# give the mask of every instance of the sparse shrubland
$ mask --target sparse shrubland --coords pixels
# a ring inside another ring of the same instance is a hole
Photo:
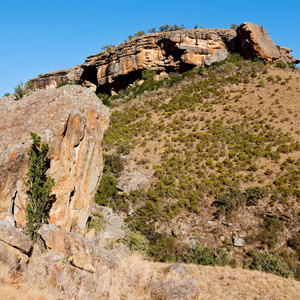
[[[247,234],[247,246],[255,251],[252,261],[243,265],[285,276],[295,275],[299,261],[290,258],[298,252],[296,232],[287,243],[284,239],[284,232],[299,230],[300,173],[299,137],[296,133],[299,123],[296,116],[300,106],[291,107],[285,97],[285,85],[297,81],[295,76],[284,72],[280,62],[276,64],[277,69],[258,60],[250,61],[244,60],[236,53],[225,60],[214,64],[209,68],[196,68],[181,74],[172,72],[167,78],[156,81],[154,71],[144,70],[142,81],[111,97],[98,95],[112,107],[111,125],[105,135],[103,149],[110,155],[130,155],[136,167],[153,176],[150,188],[137,190],[121,195],[116,193],[116,174],[109,184],[105,173],[98,190],[97,201],[105,194],[102,184],[112,187],[113,192],[100,203],[110,206],[124,216],[131,233],[126,243],[136,250],[141,247],[142,252],[159,261],[181,261],[221,265],[228,264],[241,266],[247,257],[237,253],[232,245],[232,236],[225,230],[227,244],[219,241],[221,229],[217,227],[214,232],[215,240],[209,239],[204,228],[201,237],[196,227],[205,228],[209,219],[230,221]],[[268,270],[264,267],[258,267],[265,254],[259,254],[263,250],[271,251],[275,258],[268,263],[276,265]],[[171,234],[170,224],[175,231],[186,221],[201,225],[188,227],[188,233]],[[185,241],[189,235],[197,241],[196,247]],[[242,219],[252,218],[254,223],[250,226]],[[299,97],[299,92],[290,88],[289,93]],[[268,210],[279,211],[274,215],[266,216]],[[135,210],[128,215],[129,207]],[[289,255],[282,255],[283,251],[288,251]],[[278,271],[279,265],[284,271]]]

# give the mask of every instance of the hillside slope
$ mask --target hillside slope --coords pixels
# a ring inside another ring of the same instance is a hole
[[[269,255],[287,263],[283,276],[299,276],[299,263],[300,131],[300,94],[299,85],[300,75],[298,70],[285,69],[279,64],[275,67],[256,61],[246,61],[235,55],[211,68],[201,68],[182,74],[173,74],[162,81],[155,81],[153,72],[144,72],[144,80],[136,83],[130,88],[111,98],[103,98],[104,103],[111,104],[111,124],[104,138],[104,149],[106,153],[106,165],[96,198],[98,204],[111,206],[123,216],[132,232],[138,232],[148,245],[146,250],[136,241],[130,241],[132,249],[141,248],[158,261],[177,261],[238,266],[258,269],[257,262],[263,255]],[[206,248],[211,258],[199,258]],[[117,193],[117,181],[119,189],[124,193]],[[145,187],[136,190],[138,185]]]

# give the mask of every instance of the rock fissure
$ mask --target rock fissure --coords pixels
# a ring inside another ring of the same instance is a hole
[[[67,230],[83,232],[94,201],[94,197],[102,171],[102,151],[101,146],[103,134],[108,125],[108,108],[103,105],[91,90],[77,86],[67,86],[49,91],[38,91],[20,101],[1,101],[2,113],[0,120],[0,154],[0,184],[1,188],[0,219],[4,219],[9,215],[12,198],[11,186],[14,186],[17,194],[14,200],[14,218],[18,226],[25,226],[26,222],[25,209],[24,205],[27,199],[25,182],[29,164],[29,159],[26,152],[30,145],[30,131],[38,133],[43,141],[47,141],[50,147],[48,155],[50,166],[47,174],[56,180],[52,192],[57,197],[50,211],[50,223],[55,224]],[[47,134],[51,129],[51,137]],[[13,131],[14,139],[10,139]],[[10,111],[15,115],[13,119]],[[70,194],[72,199],[70,203]]]

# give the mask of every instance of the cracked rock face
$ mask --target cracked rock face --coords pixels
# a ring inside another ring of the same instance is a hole
[[[1,110],[0,117],[0,219],[14,220],[18,225],[24,225],[26,221],[25,210],[27,197],[25,184],[29,163],[27,150],[31,145],[30,131],[34,132],[41,136],[42,142],[48,143],[50,147],[48,155],[51,161],[48,175],[55,179],[55,186],[51,189],[56,199],[50,211],[50,223],[57,225],[66,230],[80,233],[84,232],[87,220],[93,205],[93,201],[102,172],[102,152],[101,145],[103,134],[108,125],[108,108],[104,106],[94,93],[88,89],[77,86],[66,86],[61,88],[48,91],[40,91],[16,101],[5,98],[0,99]]]
[[[263,26],[245,22],[236,29],[213,29],[205,28],[184,30],[169,32],[159,32],[136,37],[117,46],[109,51],[103,51],[94,55],[88,56],[84,64],[78,65],[73,68],[40,75],[32,80],[34,87],[41,89],[49,89],[55,87],[58,82],[75,80],[82,85],[91,89],[95,92],[108,93],[112,94],[126,87],[142,75],[143,69],[150,69],[161,74],[173,72],[183,72],[191,69],[196,66],[209,66],[214,62],[218,62],[227,58],[229,51],[237,52],[247,59],[258,58],[265,61],[275,61],[279,59],[292,63],[300,62],[290,54],[290,49],[275,45]]]
[[[109,268],[113,268],[117,266],[118,261],[115,255],[106,249],[95,246],[94,244],[84,238],[73,233],[68,232],[57,227],[52,224],[44,224],[38,231],[45,243],[47,247],[51,249],[55,253],[60,256],[69,260],[72,265],[91,272],[95,272],[97,265],[101,265],[105,266]]]
[[[82,76],[83,84],[93,82],[104,90],[107,87],[117,90],[124,88],[126,84],[141,75],[142,70],[147,69],[151,69],[157,72],[172,71],[185,71],[195,66],[199,66],[210,65],[212,62],[224,60],[228,54],[226,47],[220,36],[215,31],[203,30],[184,30],[176,32],[158,33],[138,37],[121,44],[110,53],[104,52],[95,55],[89,56],[83,65],[80,66],[84,69]]]
[[[276,46],[272,40],[263,26],[258,25],[247,22],[240,24],[237,30],[238,38],[240,42],[240,51],[245,58],[249,59],[258,58],[262,60],[270,61],[275,60],[280,58],[280,54]]]

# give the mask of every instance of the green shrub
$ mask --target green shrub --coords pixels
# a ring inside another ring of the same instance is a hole
[[[30,80],[24,85],[22,81],[14,88],[15,92],[14,94],[15,96],[18,100],[24,98],[22,97],[30,95],[33,90],[33,85],[31,80]]]
[[[111,51],[117,46],[113,45],[106,45],[102,47],[102,50],[107,52],[109,53],[113,52]]]
[[[255,187],[250,187],[245,190],[246,201],[246,205],[249,206],[255,205],[254,206],[258,204],[258,200],[263,198],[266,194],[266,193],[265,189],[257,186]]]
[[[279,68],[284,69],[288,66],[287,65],[284,61],[280,60],[279,59],[276,63],[276,67]]]
[[[282,220],[281,220],[276,216],[272,218],[266,218],[266,219],[263,224],[261,232],[258,234],[257,239],[270,248],[274,248],[276,244],[279,237],[280,231],[281,233],[284,229],[284,224]]]
[[[230,217],[232,213],[245,203],[245,197],[243,193],[237,188],[231,187],[233,188],[229,188],[229,190],[218,195],[217,196],[217,200],[216,198],[215,204],[217,207],[216,215],[218,216],[222,214],[224,214],[229,217]]]
[[[103,168],[104,174],[108,174],[113,175],[116,177],[119,177],[124,168],[124,164],[122,158],[117,154],[105,154],[103,155],[104,161],[104,170]]]
[[[144,254],[148,254],[149,250],[149,241],[141,232],[137,231],[133,231],[129,229],[126,229],[126,236],[122,241],[125,245],[129,247],[130,250],[134,251],[138,251]]]
[[[36,241],[38,237],[38,230],[43,223],[47,223],[51,206],[56,196],[50,196],[51,190],[55,183],[51,177],[47,177],[46,173],[49,168],[49,163],[46,157],[49,150],[49,144],[41,144],[41,138],[36,133],[30,132],[33,142],[29,150],[28,151],[30,164],[28,174],[27,172],[28,180],[25,184],[28,188],[27,193],[28,198],[26,208],[26,212],[27,226],[30,236],[33,241]]]
[[[88,231],[90,231],[93,227],[94,229],[96,234],[100,232],[104,227],[107,222],[108,224],[108,222],[105,218],[103,214],[103,213],[100,212],[95,215],[92,216],[88,224]]]
[[[74,80],[67,82],[63,81],[58,83],[57,84],[56,88],[58,88],[68,85],[77,85],[77,82]]]
[[[113,201],[118,192],[117,187],[117,178],[113,176],[106,174],[102,177],[95,197],[95,201],[98,205],[107,206],[111,206],[113,205]]]
[[[265,272],[270,273],[284,277],[294,277],[294,273],[293,272],[284,261],[277,257],[273,256],[267,252],[265,252],[258,254],[254,255],[251,259],[246,260],[244,263],[244,267],[249,269],[252,270],[259,270]]]
[[[219,265],[224,266],[229,264],[229,262],[227,252],[225,249],[216,249],[216,251],[213,251],[210,247],[206,247],[202,248],[200,244],[196,242],[196,245],[187,249],[183,258],[184,262],[188,263],[192,263],[200,265],[208,265],[212,266]]]

